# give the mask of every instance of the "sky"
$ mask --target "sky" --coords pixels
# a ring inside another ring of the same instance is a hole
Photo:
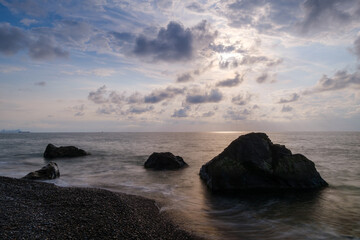
[[[360,1],[356,0],[203,0],[199,1],[159,0],[131,0],[127,1],[95,0],[78,1],[66,0],[0,0],[0,129],[18,129],[43,132],[151,131],[266,131],[270,132],[287,131],[360,131]]]

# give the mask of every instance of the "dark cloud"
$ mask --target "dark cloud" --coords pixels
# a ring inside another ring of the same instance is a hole
[[[232,52],[236,50],[236,49],[235,45],[230,45],[226,46],[222,44],[211,44],[210,46],[210,50],[211,49],[216,52],[220,53],[227,52]]]
[[[233,108],[229,108],[224,116],[225,119],[228,119],[236,121],[239,120],[246,120],[251,113],[251,111],[247,109],[239,110],[234,110]]]
[[[128,109],[128,113],[135,114],[140,114],[151,111],[155,108],[152,106],[143,107],[141,106],[132,106]]]
[[[281,104],[285,103],[289,103],[294,102],[298,100],[299,100],[300,96],[299,94],[295,93],[294,93],[288,98],[282,98],[277,102]]]
[[[196,93],[197,92],[192,93],[188,93],[188,94],[186,97],[186,102],[190,104],[212,103],[219,102],[223,99],[223,96],[221,92],[217,89],[213,89],[209,92],[206,92],[202,94]]]
[[[46,86],[46,82],[42,81],[34,83],[36,86]]]
[[[215,115],[215,112],[211,111],[205,113],[204,114],[203,112],[202,117],[211,117]]]
[[[29,43],[29,39],[27,39],[26,34],[20,28],[14,27],[7,23],[4,23],[0,24],[0,52],[6,55],[12,55],[23,49],[27,47]]]
[[[354,51],[358,59],[360,60],[360,35],[355,39],[354,44]]]
[[[219,66],[221,69],[234,68],[239,67],[237,66],[247,65],[262,64],[260,63],[265,64],[269,67],[275,66],[281,63],[282,62],[276,62],[279,60],[272,60],[265,56],[257,56],[245,55],[240,59],[234,58],[236,57],[229,58],[224,61],[219,61]]]
[[[56,58],[65,58],[69,56],[69,53],[61,48],[55,45],[54,41],[50,38],[44,35],[36,36],[36,34],[26,32],[16,27],[14,27],[7,23],[3,24],[0,24],[0,52],[6,55],[11,55],[16,54],[19,50],[27,49],[30,57],[37,60],[46,60]]]
[[[185,29],[180,23],[174,22],[170,22],[167,26],[167,28],[161,28],[156,38],[152,40],[148,40],[147,36],[140,36],[136,38],[136,42],[135,46],[134,53],[139,56],[152,56],[155,60],[176,61],[187,59],[191,58],[193,54],[193,36],[191,31],[189,28]]]
[[[360,2],[357,0],[307,0],[302,4],[302,8],[304,12],[304,18],[296,24],[302,34],[311,34],[332,29],[340,30],[354,22],[360,20],[359,9],[360,11]]]
[[[262,83],[266,82],[269,78],[269,77],[268,73],[263,73],[263,74],[259,76],[256,80],[256,82],[261,84]]]
[[[238,105],[243,106],[241,105],[246,105],[250,102],[252,97],[253,97],[253,95],[248,93],[243,93],[241,94],[240,94],[232,98],[232,103]]]
[[[360,87],[360,72],[358,71],[351,74],[347,73],[347,71],[337,71],[332,78],[328,77],[327,75],[323,75],[323,76],[318,82],[315,87],[312,88],[304,91],[303,93],[306,94],[310,94],[320,92],[330,91],[334,91],[351,87],[352,86]]]
[[[176,96],[176,95],[183,94],[185,90],[185,88],[179,88],[167,87],[166,89],[158,90],[153,91],[153,92],[146,96],[145,95],[144,102],[147,103],[157,103],[162,101],[166,99],[170,99]]]
[[[244,77],[239,75],[241,74],[236,73],[235,77],[231,79],[228,79],[220,81],[216,84],[216,86],[221,87],[232,87],[237,86],[242,83],[244,79],[242,78]]]
[[[191,73],[186,73],[179,75],[177,78],[177,82],[181,83],[182,82],[188,82],[193,80],[192,75],[191,77]]]
[[[186,8],[192,11],[200,13],[203,13],[205,10],[200,4],[196,2],[192,2],[192,3],[186,6]]]
[[[188,117],[188,112],[190,109],[190,107],[188,106],[185,107],[174,111],[173,115],[170,117],[179,118],[183,118]]]
[[[109,102],[108,101],[108,99],[106,97],[107,90],[105,85],[103,85],[103,86],[99,88],[95,91],[90,92],[88,96],[88,99],[97,104],[101,104]]]
[[[286,106],[284,105],[281,110],[281,112],[290,112],[294,109],[290,106]]]
[[[41,60],[47,60],[57,58],[67,58],[69,55],[69,53],[61,48],[54,45],[53,41],[49,38],[42,36],[37,40],[29,45],[29,56],[34,59]]]

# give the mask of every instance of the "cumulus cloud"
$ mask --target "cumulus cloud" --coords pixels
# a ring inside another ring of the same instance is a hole
[[[183,118],[188,117],[188,111],[191,109],[189,108],[191,107],[187,106],[180,109],[176,110],[175,110],[171,117],[176,118]]]
[[[216,34],[210,32],[209,24],[205,21],[202,22],[192,28],[186,28],[180,23],[171,21],[166,28],[161,28],[156,38],[154,39],[148,39],[146,36],[142,35],[136,38],[135,42],[134,55],[141,56],[150,57],[154,60],[173,61],[182,61],[191,59],[199,48],[206,48],[213,40]]]
[[[233,100],[231,100],[233,104],[242,106],[243,105],[247,105],[251,100],[253,96],[252,94],[248,93],[241,93],[231,99]]]
[[[290,112],[294,109],[290,106],[286,106],[284,105],[281,110],[281,112]]]
[[[159,90],[155,90],[144,98],[145,103],[157,103],[162,101],[166,99],[170,99],[176,96],[176,95],[183,94],[185,90],[185,88],[181,88],[167,87],[167,88]]]
[[[19,50],[27,49],[30,57],[34,59],[41,60],[46,60],[56,58],[64,58],[68,57],[69,53],[56,45],[52,39],[44,35],[36,36],[26,32],[20,28],[14,27],[7,23],[2,23],[0,26],[0,52],[6,55],[11,55],[16,54]]]
[[[237,86],[242,83],[244,79],[242,78],[244,77],[239,75],[241,74],[236,73],[235,77],[233,78],[228,79],[220,81],[216,84],[216,86],[221,87],[232,87]]]
[[[194,2],[190,3],[190,4],[186,6],[186,8],[192,11],[200,13],[203,13],[205,10],[200,4],[196,2]]]
[[[88,96],[88,99],[97,104],[101,104],[109,102],[108,101],[108,99],[106,97],[107,90],[105,85],[103,85],[103,86],[99,88],[95,91],[90,92]]]
[[[31,19],[25,18],[20,21],[20,22],[26,26],[29,26],[38,22],[37,20],[33,19]]]
[[[225,115],[224,116],[225,119],[228,119],[236,121],[239,120],[246,120],[251,113],[251,111],[247,109],[239,110],[234,110],[231,106],[227,111]]]
[[[132,106],[128,109],[128,113],[139,114],[140,114],[151,111],[155,108],[152,106],[148,106],[144,107],[140,106]]]
[[[202,117],[208,118],[209,117],[211,117],[215,115],[215,112],[213,111],[209,111],[209,112],[204,113],[203,112]]]
[[[360,72],[358,71],[357,71],[353,73],[347,73],[347,71],[337,71],[331,78],[326,75],[323,75],[323,76],[317,83],[313,88],[308,89],[304,91],[304,94],[310,94],[320,92],[330,91],[334,91],[351,87],[355,87],[359,88],[360,86]]]
[[[193,78],[191,75],[191,73],[184,73],[180,75],[177,77],[177,82],[181,83],[184,82],[188,82],[194,79]]]
[[[288,98],[282,98],[277,102],[281,104],[294,102],[298,100],[299,100],[300,96],[299,94],[295,93],[294,93]]]
[[[262,83],[266,82],[269,78],[270,77],[268,73],[263,73],[263,74],[258,77],[257,76],[256,82],[261,84]]]
[[[193,91],[192,93],[188,93],[186,97],[186,102],[190,104],[196,104],[209,103],[213,103],[220,102],[223,98],[223,96],[221,92],[217,89],[213,89],[209,92],[202,93],[198,93],[198,91]]]

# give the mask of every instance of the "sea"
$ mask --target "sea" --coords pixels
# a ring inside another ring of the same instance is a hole
[[[301,191],[278,194],[277,193],[224,195],[211,193],[199,176],[200,167],[223,151],[234,139],[248,132],[164,133],[26,133],[0,134],[0,176],[20,178],[32,171],[40,169],[49,162],[43,158],[43,153],[48,143],[63,146],[73,145],[92,153],[85,157],[56,159],[61,175],[59,179],[47,181],[62,186],[93,187],[142,196],[156,200],[161,213],[171,216],[176,224],[207,239],[259,239],[263,240],[332,239],[360,239],[360,132],[297,132],[267,133],[273,143],[283,144],[294,153],[301,153],[314,162],[319,173],[329,183],[329,187],[321,190],[305,192]],[[171,152],[182,157],[190,166],[176,171],[157,171],[144,169],[143,164],[152,152]]]

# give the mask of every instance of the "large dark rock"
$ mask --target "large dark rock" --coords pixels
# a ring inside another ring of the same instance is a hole
[[[22,178],[24,179],[39,180],[46,180],[58,178],[60,177],[60,173],[57,165],[55,162],[51,162],[39,170],[32,172],[31,172]]]
[[[180,156],[176,156],[169,152],[164,152],[160,153],[154,152],[154,153],[150,155],[146,162],[144,163],[144,167],[147,168],[152,168],[156,170],[173,170],[181,168],[185,166],[188,166]]]
[[[43,156],[48,159],[58,158],[69,157],[77,157],[89,155],[89,153],[88,153],[83,150],[73,146],[65,146],[57,147],[52,144],[48,144],[44,153]]]
[[[265,133],[251,133],[241,136],[230,144],[223,152],[201,167],[200,176],[212,191],[235,191],[259,189],[310,189],[322,187],[329,185],[321,177],[317,171],[314,163],[301,154],[292,154],[290,150],[283,145],[273,144]]]

